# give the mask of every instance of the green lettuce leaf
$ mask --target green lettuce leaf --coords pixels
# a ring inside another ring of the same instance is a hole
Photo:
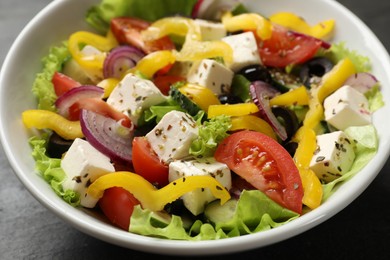
[[[35,165],[35,169],[52,188],[58,196],[68,203],[73,206],[79,206],[80,201],[79,194],[71,190],[63,190],[62,183],[66,177],[65,173],[61,167],[61,159],[51,158],[46,155],[46,145],[49,137],[49,133],[44,133],[40,136],[34,136],[29,139],[29,143],[32,148],[32,155],[36,163]]]
[[[178,14],[189,17],[197,0],[141,0],[143,1],[135,0],[102,0],[99,4],[94,6],[89,9],[86,15],[86,22],[103,34],[109,30],[110,20],[115,17],[127,16],[140,18],[151,22],[164,17],[178,15]]]
[[[298,214],[282,207],[270,199],[263,193],[257,190],[253,190],[249,191],[245,190],[242,193],[238,201],[233,217],[225,222],[213,223],[203,222],[199,219],[192,224],[191,228],[187,230],[183,227],[183,220],[178,216],[173,215],[171,221],[164,227],[153,225],[153,212],[147,209],[143,209],[139,206],[135,207],[130,222],[129,231],[136,234],[180,240],[191,240],[195,241],[204,240],[211,240],[237,236],[264,231],[284,224],[300,216]]]
[[[56,109],[54,103],[57,98],[51,80],[53,75],[56,71],[60,71],[64,62],[70,58],[70,54],[67,47],[66,43],[61,44],[63,45],[50,48],[49,54],[42,59],[43,67],[42,71],[36,75],[36,77],[33,83],[32,90],[33,93],[38,100],[38,104],[37,108],[46,110],[55,111]]]
[[[144,110],[139,119],[137,123],[137,125],[142,126],[150,123],[155,124],[159,122],[165,114],[171,111],[175,110],[182,111],[184,112],[185,110],[181,108],[179,104],[172,99],[170,97],[167,101],[157,105],[154,105]]]
[[[203,157],[209,157],[213,155],[218,144],[220,142],[226,137],[228,136],[227,132],[231,125],[230,117],[223,115],[209,119],[211,120],[205,122],[199,126],[199,134],[197,138],[193,141],[190,147],[190,154],[198,158]]]
[[[168,239],[181,240],[192,240],[196,241],[203,240],[209,240],[223,238],[227,237],[222,230],[218,232],[216,232],[212,225],[207,223],[203,223],[199,220],[195,221],[190,232],[184,229],[182,220],[179,216],[173,215],[171,220],[169,224],[165,227],[160,227],[153,225],[153,212],[147,209],[143,209],[139,206],[136,206],[133,212],[131,217],[129,231],[138,234],[148,236],[159,237]],[[196,233],[196,236],[191,236],[190,233]]]
[[[333,194],[337,185],[338,184],[349,179],[362,169],[375,155],[378,149],[378,138],[376,130],[373,125],[368,125],[366,126],[355,126],[347,128],[344,132],[351,140],[355,140],[355,156],[356,154],[355,160],[350,170],[345,174],[339,178],[329,183],[323,185],[323,201],[329,198],[329,196]]]
[[[383,95],[381,91],[380,90],[380,85],[378,84],[364,94],[365,95],[369,103],[369,109],[371,113],[372,113],[384,106]]]
[[[358,53],[357,51],[348,49],[345,42],[340,42],[338,43],[333,43],[330,49],[326,51],[324,55],[334,62],[335,64],[339,62],[341,60],[347,57],[350,59],[355,66],[357,72],[367,72],[371,71],[371,63],[369,58]]]

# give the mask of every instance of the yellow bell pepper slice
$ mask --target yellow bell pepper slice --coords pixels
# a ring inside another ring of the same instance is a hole
[[[334,19],[329,19],[324,21],[323,21],[311,27],[311,35],[314,37],[319,38],[325,40],[331,40],[334,34],[336,23]]]
[[[281,25],[289,29],[321,39],[330,40],[333,35],[335,26],[335,20],[331,19],[323,21],[313,26],[309,25],[303,18],[291,12],[279,12],[270,16],[269,18],[271,22]]]
[[[217,96],[208,88],[199,85],[188,83],[178,88],[180,92],[191,100],[203,110],[208,111],[209,106],[212,105],[219,105],[221,104]]]
[[[263,133],[272,138],[276,140],[277,140],[277,137],[273,129],[267,122],[260,118],[256,116],[252,115],[245,115],[241,116],[237,116],[231,117],[231,126],[228,131],[247,130],[251,130]]]
[[[120,81],[118,79],[114,78],[108,78],[104,79],[96,85],[104,89],[104,93],[103,98],[108,98],[111,93],[116,86],[117,86]]]
[[[180,51],[175,53],[176,60],[181,61],[194,61],[209,58],[222,57],[226,64],[231,64],[233,57],[233,50],[228,44],[222,41],[202,41],[201,32],[200,27],[192,19],[181,17],[169,17],[167,18],[163,18],[151,24],[147,29],[142,32],[143,39],[148,40],[155,40],[167,35],[174,34],[182,36],[185,36],[185,41]]]
[[[68,48],[72,56],[81,67],[87,71],[94,71],[97,75],[99,71],[102,74],[103,63],[106,56],[106,52],[110,51],[110,50],[118,45],[118,44],[110,30],[106,37],[100,35],[85,31],[79,31],[74,33],[69,37],[68,44]],[[101,54],[85,55],[83,54],[79,46],[89,45],[94,47],[103,53],[99,53]]]
[[[56,113],[51,111],[45,110],[27,110],[22,113],[22,120],[24,124],[27,128],[46,129],[51,129],[63,138],[69,140],[73,140],[77,138],[83,138],[84,136],[81,129],[80,122],[78,121],[70,121]]]
[[[324,110],[322,104],[325,98],[338,89],[339,89],[350,76],[356,73],[355,66],[349,58],[345,58],[337,63],[332,69],[332,70],[325,74],[321,82],[319,87],[313,89],[311,94],[312,98],[310,100],[309,105],[309,109],[304,119],[303,124],[306,127],[314,129],[322,119],[324,115]]]
[[[236,116],[240,116],[247,115],[255,113],[259,111],[258,107],[253,103],[240,103],[238,104],[233,104],[225,105],[227,104],[217,105],[210,105],[208,110],[207,112],[208,118],[212,118],[217,116],[219,115]]]
[[[159,51],[153,52],[147,55],[140,60],[138,62],[136,66],[129,70],[132,72],[138,71],[144,76],[149,79],[152,78],[155,73],[159,70],[165,67],[170,64],[172,64],[176,61],[176,57],[175,56],[171,51],[167,50],[163,50]]]
[[[192,19],[181,17],[169,17],[167,18],[163,18],[156,21],[149,26],[146,30],[142,31],[142,38],[147,41],[155,40],[171,34],[179,35],[180,36],[184,36],[188,38],[188,40],[200,41],[202,40],[200,27],[196,25],[196,23]]]
[[[305,86],[301,86],[301,87],[296,88],[282,94],[276,96],[272,98],[269,102],[270,106],[282,106],[303,105],[308,105],[310,99],[308,91]]]
[[[254,13],[249,13],[233,16],[229,11],[222,16],[222,21],[227,31],[232,32],[243,30],[255,30],[257,35],[263,40],[267,40],[267,39],[271,38],[272,32],[272,25],[270,21],[258,14]]]
[[[179,53],[177,51],[176,57],[178,61],[196,61],[204,59],[211,58],[222,57],[224,62],[228,67],[233,61],[233,50],[230,45],[222,41],[206,41],[202,42],[194,41],[186,41],[183,46]]]
[[[307,127],[303,127],[300,132],[301,136],[299,137],[300,141],[298,145],[297,149],[294,155],[294,160],[300,174],[304,191],[304,195],[302,199],[302,203],[307,206],[311,209],[317,208],[321,204],[323,193],[322,185],[319,179],[313,171],[309,168],[311,160],[317,147],[316,140],[316,136],[315,131]]]
[[[347,79],[347,78],[356,73],[356,70],[353,64],[349,58],[345,58],[337,63],[322,79],[319,87],[312,89],[311,98],[309,102],[309,109],[303,121],[303,126],[298,129],[292,140],[299,144],[294,156],[295,162],[300,172],[301,177],[304,189],[304,193],[303,204],[307,205],[309,208],[314,209],[320,205],[322,198],[322,192],[321,182],[313,171],[309,168],[310,162],[316,148],[316,135],[314,130],[324,116],[324,109],[322,104],[325,98],[342,86]]]
[[[191,176],[180,178],[172,182],[160,189],[155,188],[152,184],[139,175],[131,172],[114,172],[101,176],[88,187],[87,193],[91,196],[97,199],[101,198],[103,195],[105,190],[112,187],[121,187],[133,194],[136,199],[140,202],[143,208],[155,211],[159,211],[163,210],[165,205],[174,201],[186,193],[200,188],[201,189],[208,188],[215,197],[221,201],[221,205],[230,199],[230,194],[216,179],[210,176]]]
[[[323,113],[324,109],[322,104],[325,98],[342,86],[347,79],[357,71],[349,58],[345,58],[339,62],[323,77],[319,87],[312,89],[311,98],[309,102],[309,109],[303,121],[303,126],[298,129],[297,133],[293,136],[293,141],[298,142],[298,147],[294,156],[296,164],[300,172],[304,190],[304,194],[303,203],[312,209],[320,205],[322,198],[322,189],[320,181],[313,171],[309,167],[310,161],[316,148],[316,140],[315,129],[324,115]]]

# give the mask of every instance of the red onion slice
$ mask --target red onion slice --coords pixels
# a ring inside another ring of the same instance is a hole
[[[73,88],[66,92],[58,98],[55,102],[55,106],[56,106],[58,110],[58,114],[59,114],[67,118],[68,118],[69,114],[69,109],[72,105],[81,100],[87,98],[102,98],[104,93],[103,89],[99,87],[91,85],[84,85],[82,86]]]
[[[354,88],[360,92],[364,94],[378,84],[378,81],[376,77],[370,73],[366,72],[361,72],[353,75],[348,78],[344,84],[344,85],[348,85]]]
[[[126,71],[135,66],[140,59],[146,55],[140,50],[132,46],[123,45],[115,48],[110,51],[105,60],[103,66],[103,74],[104,78],[121,78]]]
[[[121,125],[121,124],[113,119],[104,116],[89,110],[82,109],[80,117],[80,122],[83,134],[85,135],[87,141],[98,150],[109,157],[113,161],[120,161],[130,163],[132,162],[132,142],[134,135],[134,131]]]
[[[253,81],[250,86],[250,92],[253,102],[258,106],[261,118],[268,122],[283,142],[288,138],[285,128],[278,120],[274,114],[273,114],[269,104],[269,100],[280,92],[272,88],[272,86],[265,82],[261,81]]]

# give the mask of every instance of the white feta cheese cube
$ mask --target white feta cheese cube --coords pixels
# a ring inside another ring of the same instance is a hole
[[[220,63],[210,59],[204,59],[194,63],[191,68],[187,76],[187,82],[197,84],[208,88],[214,92],[217,95],[230,92],[230,88],[234,74],[231,70]]]
[[[350,126],[360,126],[367,125],[371,123],[371,114],[369,110],[369,106],[367,98],[361,93],[357,90],[350,86],[345,85],[326,98],[324,101],[324,110],[325,120],[331,125],[336,128],[340,130],[344,130]]]
[[[240,34],[232,35],[222,38],[222,42],[223,41],[230,45],[233,50],[233,62],[230,66],[230,69],[236,72],[245,67],[251,65],[257,65],[262,64],[259,54],[256,40],[252,32],[245,32]]]
[[[88,188],[91,183],[101,176],[115,171],[114,167],[111,163],[109,157],[101,153],[85,140],[78,138],[76,138],[69,149],[66,153],[61,161],[61,167],[64,171],[67,177],[63,184],[62,183],[64,190],[70,189],[80,193],[81,205],[92,209],[96,204],[98,200],[90,196],[86,193]]]
[[[221,183],[225,188],[229,190],[232,184],[231,175],[230,169],[223,163],[217,162],[214,158],[210,157],[211,158],[207,158],[185,161],[177,160],[170,163],[169,166],[169,180],[170,182],[174,181],[179,178],[183,177],[194,176],[211,176]],[[206,205],[216,199],[215,198],[209,189],[197,189],[187,193],[182,196],[182,199],[185,206],[194,216],[198,215],[203,212]]]
[[[160,121],[150,132],[146,134],[146,139],[149,141],[152,148],[156,153],[161,161],[165,162],[169,162],[175,159],[181,159],[189,155],[189,149],[193,140],[197,138],[198,134],[198,127],[192,116],[180,111],[171,111],[166,114],[163,117]]]
[[[214,22],[209,21],[201,19],[195,19],[195,24],[196,24],[200,27],[202,39],[204,41],[208,41],[219,40],[227,35],[227,31],[225,27],[222,23]]]
[[[128,116],[136,126],[143,110],[148,108],[153,105],[156,105],[165,101],[166,101],[166,97],[162,94],[160,90],[156,87],[152,81],[144,79],[138,77],[133,74],[127,74],[118,84],[114,89],[108,98],[107,103],[112,106],[116,109]]]
[[[310,164],[310,169],[313,170],[320,180],[327,183],[336,179],[344,174],[349,171],[355,159],[354,144],[343,131],[338,131],[320,135],[317,136],[317,148],[314,154]]]

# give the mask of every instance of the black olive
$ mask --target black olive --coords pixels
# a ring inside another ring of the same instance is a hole
[[[69,149],[73,142],[73,140],[67,140],[58,135],[57,133],[53,132],[50,137],[48,142],[47,149],[47,153],[49,157],[54,158],[61,158],[64,153],[69,150]]]
[[[272,84],[273,80],[273,79],[266,67],[259,65],[252,65],[245,67],[237,73],[242,75],[250,81],[252,82],[255,81],[263,81],[269,84]]]
[[[243,101],[237,96],[230,94],[220,94],[218,97],[219,100],[221,104],[234,104],[243,103]]]
[[[299,121],[297,115],[291,110],[286,107],[272,107],[272,111],[274,115],[275,115],[285,128],[287,133],[287,141],[291,139],[291,138],[295,133],[299,127]]]
[[[294,157],[296,150],[298,146],[298,143],[296,142],[291,141],[286,143],[283,146],[291,156],[292,157]]]
[[[313,77],[321,78],[321,77],[332,69],[334,65],[330,60],[324,57],[317,57],[310,60],[303,64],[300,70],[299,75],[300,78],[303,83],[306,87],[310,88],[312,81],[311,81]]]

